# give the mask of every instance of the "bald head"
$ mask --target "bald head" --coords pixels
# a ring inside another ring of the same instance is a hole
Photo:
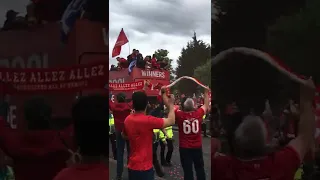
[[[247,158],[256,157],[261,155],[265,152],[267,131],[261,118],[257,116],[255,116],[249,115],[244,118],[243,121],[236,130],[235,133],[235,141],[237,152],[240,156]]]
[[[183,106],[184,104],[184,110],[187,111],[193,111],[195,106],[194,102],[192,98],[187,98],[184,103]]]

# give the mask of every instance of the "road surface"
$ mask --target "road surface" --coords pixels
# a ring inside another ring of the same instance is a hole
[[[178,132],[174,130],[174,140],[175,138],[174,145],[174,151],[172,157],[172,162],[173,166],[171,167],[164,167],[166,175],[164,177],[160,178],[156,176],[155,180],[174,180],[183,179],[183,171],[181,166],[180,161],[178,146]],[[207,176],[206,180],[209,180],[211,176],[210,169],[210,163],[211,165],[210,158],[211,154],[210,150],[211,144],[210,138],[206,137],[203,137],[203,155],[204,159],[205,169]],[[109,157],[109,164],[110,176],[110,180],[115,180],[116,174],[116,162],[112,157],[111,145],[110,144]],[[123,180],[127,180],[128,178],[127,171],[127,167],[124,168]],[[159,153],[158,153],[160,157],[160,145],[158,149]],[[123,164],[126,164],[126,158],[124,158],[125,163]],[[123,157],[126,157],[126,153],[125,156]]]

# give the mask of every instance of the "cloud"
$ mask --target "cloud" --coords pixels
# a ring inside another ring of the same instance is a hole
[[[169,52],[169,57],[176,60],[180,54],[183,47],[186,46],[188,41],[190,41],[194,31],[196,31],[198,39],[203,40],[208,43],[211,43],[211,2],[207,0],[146,0],[142,1],[138,0],[110,0],[109,2],[110,18],[109,32],[110,52],[111,52],[120,31],[123,28],[129,40],[129,45],[124,45],[120,56],[126,57],[132,49],[139,49],[143,55],[152,55],[155,50],[160,49],[167,49]],[[111,59],[111,63],[115,64],[116,63],[115,59]],[[176,61],[174,61],[172,65],[176,66]]]

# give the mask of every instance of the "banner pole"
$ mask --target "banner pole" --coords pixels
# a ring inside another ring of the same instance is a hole
[[[131,52],[130,49],[130,42],[128,40],[128,45],[129,51],[128,55],[132,54],[129,52]],[[127,39],[129,39],[128,33],[127,35]]]
[[[130,50],[130,43],[128,42],[129,54],[128,52],[129,56],[131,51]]]

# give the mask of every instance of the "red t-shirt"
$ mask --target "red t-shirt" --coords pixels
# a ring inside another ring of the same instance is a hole
[[[151,61],[151,65],[154,67],[159,68],[160,67],[159,63],[158,63],[156,58],[152,58]]]
[[[227,156],[221,156],[212,157],[211,165],[212,179],[227,180],[293,180],[295,173],[300,166],[301,162],[298,154],[291,146],[287,146],[281,150],[273,153],[263,158],[255,160],[247,161],[243,161],[233,157]]]
[[[130,115],[125,119],[124,126],[125,132],[128,137],[129,142],[130,146],[130,153],[128,167],[129,169],[143,171],[151,169],[153,166],[153,158],[152,153],[153,147],[153,129],[160,129],[163,127],[164,121],[162,118],[157,118],[153,116],[146,115],[142,113],[135,113]]]
[[[204,112],[203,108],[199,108],[195,111],[190,112],[186,112],[178,110],[175,111],[176,121],[178,125],[179,131],[179,146],[183,148],[201,148],[202,146],[202,139],[201,132],[202,134],[201,126],[205,112]]]
[[[122,68],[128,68],[129,65],[127,60],[123,58],[120,58],[118,61],[120,64]]]
[[[0,147],[4,152],[7,155],[12,158],[14,163],[13,168],[15,175],[15,180],[32,180],[39,179],[46,180],[53,179],[57,173],[66,167],[66,162],[70,157],[70,153],[68,152],[67,147],[63,144],[62,140],[66,141],[69,146],[73,147],[73,128],[74,127],[70,126],[60,131],[60,136],[57,130],[43,130],[22,132],[14,130],[7,126],[7,124],[4,119],[0,118]]]
[[[109,108],[112,112],[114,117],[115,127],[116,130],[120,132],[122,132],[123,131],[124,123],[125,120],[128,115],[130,115],[132,107],[132,102],[128,103],[113,103],[110,99],[109,104]]]
[[[100,180],[104,180],[109,179],[109,169],[107,165],[100,163],[102,164],[80,164],[74,165],[68,168],[66,168],[59,172],[57,175],[54,179],[55,180]]]

